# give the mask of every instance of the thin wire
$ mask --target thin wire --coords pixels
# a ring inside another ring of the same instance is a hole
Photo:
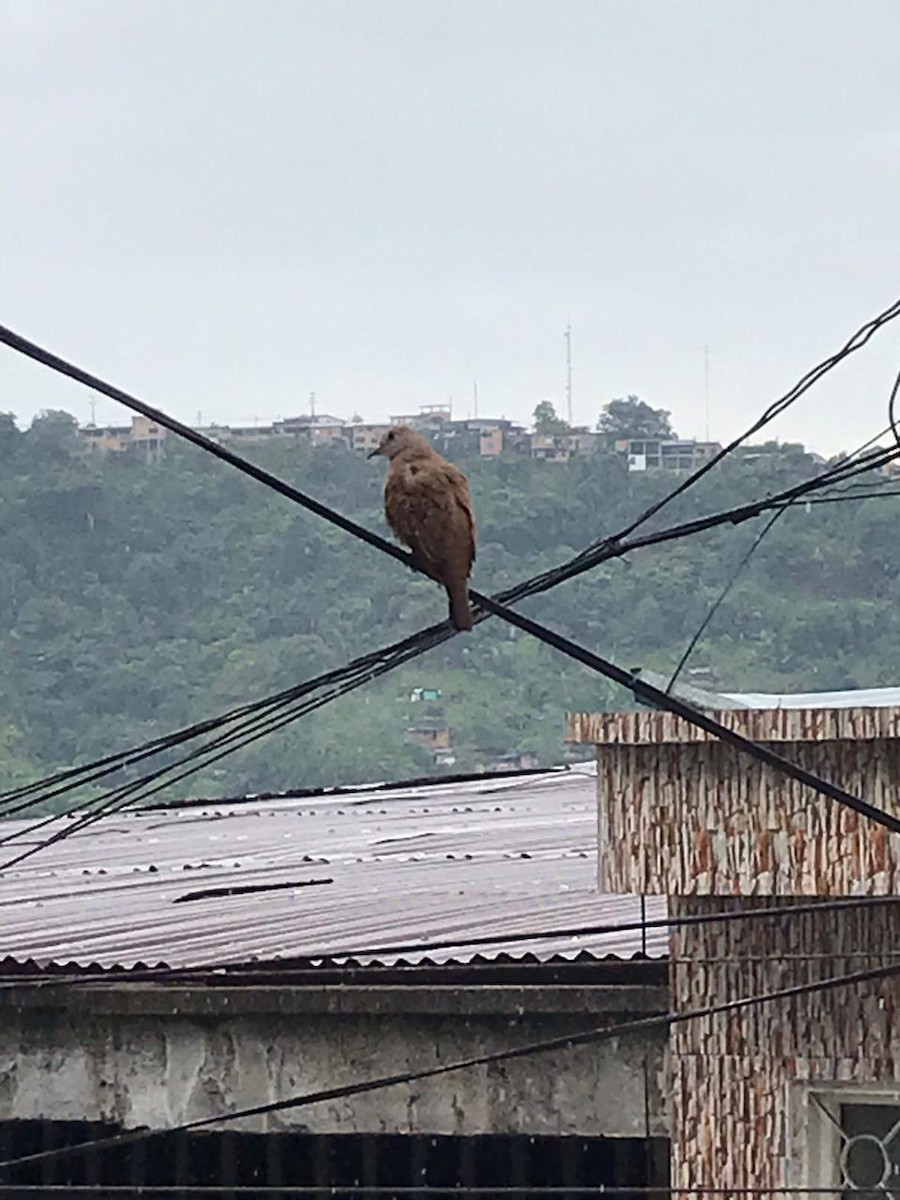
[[[553,648],[627,689],[640,701],[667,711],[751,757],[849,808],[865,818],[895,833],[900,833],[900,818],[833,784],[772,750],[768,744],[755,742],[674,696],[667,693],[583,647],[485,596],[479,596],[481,605]],[[70,836],[97,820],[117,802],[111,799],[103,804],[102,809],[14,857],[0,866],[0,872],[19,864],[49,846]],[[363,678],[345,685],[343,694],[372,677],[371,673]],[[280,728],[297,718],[294,714],[275,722],[272,728]],[[230,751],[224,750],[208,761],[212,762]],[[265,735],[259,731],[250,739]]]
[[[777,509],[764,525],[740,560],[717,598],[711,606],[678,662],[668,684],[666,691],[671,692],[680,674],[715,615],[732,590],[742,572],[762,542],[783,514],[800,500],[796,500]],[[893,492],[879,491],[864,493],[852,490],[858,485],[850,484],[845,490],[845,494],[807,499],[806,504],[834,503],[900,494],[900,490]],[[899,373],[889,400],[889,411],[892,429],[899,433],[894,424],[893,405],[900,379]],[[874,439],[871,439],[849,457],[857,455],[868,447]],[[896,442],[900,450],[900,435]]]
[[[303,953],[303,961],[309,963],[344,963],[388,956],[425,954],[431,951],[573,939],[655,930],[677,930],[701,926],[826,914],[894,905],[900,901],[900,896],[879,896],[814,901],[789,905],[646,919],[624,922],[450,938],[341,949],[331,948],[313,950]],[[128,981],[161,980],[179,980],[218,975],[224,979],[230,972],[236,978],[250,977],[256,973],[268,975],[285,969],[281,962],[276,962],[269,971],[260,971],[262,965],[254,962],[249,969],[244,962],[219,962],[213,966],[148,968],[122,970]],[[45,971],[36,976],[10,976],[10,987],[18,986],[24,978],[38,980],[41,986],[54,986],[60,983],[74,982],[89,987],[96,983],[106,984],[117,971],[104,971],[98,976],[49,974]],[[401,964],[382,964],[394,968]],[[465,969],[471,964],[459,964]]]
[[[791,505],[785,505],[770,516],[734,569],[725,585],[703,619],[681,656],[673,672],[666,689],[667,693],[671,692],[681,672],[718,610],[727,598],[736,583],[739,576],[750,560],[756,550],[773,527],[788,509]]]
[[[639,516],[620,536],[626,536],[657,513],[701,479],[729,454],[782,413],[831,370],[847,357],[866,345],[879,329],[900,315],[900,299],[854,333],[842,349],[820,363],[808,372],[786,393],[772,404],[750,428],[723,448],[708,460],[670,493],[643,511]]]
[[[163,1185],[143,1184],[121,1185],[89,1184],[0,1184],[0,1194],[60,1196],[80,1196],[88,1200],[105,1200],[109,1196],[158,1196],[168,1200],[173,1196],[326,1196],[336,1197],[359,1196],[463,1197],[520,1196],[632,1196],[776,1196],[785,1195],[812,1196],[823,1194],[857,1195],[871,1199],[873,1194],[888,1195],[872,1188],[855,1189],[840,1185],[812,1187],[783,1186],[755,1187],[679,1187],[671,1185],[504,1185],[492,1186],[426,1185],[388,1186],[345,1184],[290,1185],[187,1185],[178,1183]],[[170,1131],[162,1130],[158,1136],[164,1136]]]
[[[175,763],[163,767],[136,781],[122,785],[98,798],[91,798],[61,814],[55,814],[0,839],[0,846],[13,841],[18,842],[57,821],[69,822],[74,814],[86,810],[92,810],[73,824],[68,824],[48,838],[12,857],[0,866],[0,872],[12,868],[52,845],[77,834],[103,817],[148,798],[211,765],[237,750],[247,747],[272,732],[276,731],[401,664],[421,652],[420,638],[402,654],[396,654],[378,666],[369,666],[370,655],[364,659],[365,666],[332,690],[303,701],[284,713],[264,713],[246,721],[235,729],[194,750]],[[177,768],[192,763],[184,770],[176,774]],[[437,626],[434,631],[442,631],[444,626]],[[317,681],[312,681],[309,691]]]
[[[415,570],[421,571],[412,556],[379,535],[361,526],[188,426],[32,342],[4,326],[0,326],[0,343],[134,410],[326,520]],[[622,530],[590,545],[578,558],[587,558],[599,547],[611,547],[633,532],[673,500],[691,487],[727,455],[785,410],[834,367],[867,344],[877,331],[900,314],[900,299],[854,333],[843,348],[814,367],[783,396],[772,404],[750,428],[709,460],[665,496],[645,510]],[[481,597],[472,590],[471,595],[477,601]]]
[[[889,398],[888,411],[890,426],[892,431],[898,448],[900,448],[900,428],[897,421],[895,413],[895,408],[897,396],[900,389],[900,372],[898,372]]]
[[[877,807],[818,776],[772,750],[768,744],[755,742],[674,696],[668,694],[611,662],[512,610],[485,597],[481,602],[522,630],[599,674],[627,688],[638,700],[682,718],[687,722],[754,759],[832,799],[894,833],[900,833],[900,818]]]
[[[700,1019],[735,1013],[751,1008],[842,988],[878,982],[900,975],[900,965],[889,965],[863,971],[843,974],[698,1008],[640,1018],[466,1058],[415,1071],[407,1071],[358,1082],[299,1094],[279,1100],[198,1119],[165,1129],[137,1130],[36,1153],[0,1162],[0,1169],[23,1166],[145,1141],[151,1138],[189,1132],[203,1128],[337,1100],[440,1076],[458,1071],[611,1040],[653,1030],[668,1029]]]

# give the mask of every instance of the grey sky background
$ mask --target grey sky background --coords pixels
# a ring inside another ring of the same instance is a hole
[[[703,346],[710,345],[710,433],[721,440],[737,432],[779,393],[900,294],[900,5],[894,0],[624,0],[399,2],[395,0],[0,0],[1,212],[0,321],[188,421],[251,422],[305,411],[314,390],[319,411],[376,419],[453,397],[455,414],[468,415],[477,379],[481,413],[527,420],[540,398],[564,405],[566,321],[573,329],[575,419],[592,425],[605,401],[630,392],[669,410],[682,436],[704,436]],[[900,361],[900,321],[777,424],[774,433],[826,452],[851,448],[886,424],[886,398]],[[27,423],[41,407],[63,407],[88,420],[89,393],[0,350],[0,406]],[[99,402],[98,422],[129,419],[114,403]]]

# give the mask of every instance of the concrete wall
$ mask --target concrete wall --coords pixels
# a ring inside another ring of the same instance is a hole
[[[539,986],[418,987],[246,987],[186,988],[182,986],[69,984],[39,986],[9,985],[0,991],[0,1119],[104,1120],[130,1127],[165,1127],[314,1090],[432,1066],[668,1009],[667,989],[656,987]],[[663,1079],[666,1031],[660,1031],[470,1069],[337,1101],[297,1108],[230,1127],[258,1130],[290,1128],[318,1133],[519,1133],[643,1137],[648,1113],[651,1136],[665,1134]]]

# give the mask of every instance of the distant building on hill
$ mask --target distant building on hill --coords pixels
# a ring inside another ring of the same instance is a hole
[[[265,423],[233,425],[211,424],[197,430],[217,443],[255,444],[276,441],[302,441],[313,446],[341,445],[360,453],[371,453],[391,425],[406,424],[425,435],[439,451],[451,457],[495,459],[507,454],[552,463],[564,463],[611,449],[626,459],[629,470],[687,471],[696,469],[721,449],[719,443],[656,438],[620,439],[609,446],[603,435],[586,427],[573,427],[557,434],[539,434],[506,417],[470,417],[454,420],[449,405],[422,405],[417,413],[392,415],[388,422],[347,421],[329,414],[303,414]],[[143,416],[133,416],[130,426],[80,427],[79,436],[89,452],[103,454],[130,454],[145,461],[158,461],[165,449],[166,430]]]
[[[672,471],[692,471],[701,466],[722,449],[720,443],[694,440],[677,440],[655,438],[619,439],[613,445],[617,453],[626,457],[629,471],[659,470]]]
[[[143,415],[134,415],[129,426],[113,426],[99,427],[92,424],[78,429],[79,437],[89,452],[105,456],[110,455],[130,454],[146,461],[157,461],[162,457],[167,430]]]

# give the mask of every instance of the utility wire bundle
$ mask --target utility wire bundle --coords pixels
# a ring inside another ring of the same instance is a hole
[[[60,773],[0,795],[0,815],[11,816],[167,753],[189,742],[207,739],[183,756],[97,796],[91,796],[65,813],[48,816],[26,828],[0,837],[0,846],[14,842],[18,844],[56,822],[63,826],[45,840],[25,848],[2,864],[6,869],[30,857],[40,849],[82,830],[103,816],[144,801],[232,753],[293,722],[449,639],[454,633],[442,622],[308,681],[134,748]],[[603,562],[618,558],[634,549],[684,537],[715,526],[743,522],[767,510],[774,510],[774,519],[805,497],[883,465],[900,455],[900,449],[871,451],[868,444],[818,475],[770,497],[625,542],[610,537],[587,558],[579,554],[562,566],[508,589],[491,598],[484,598],[476,620],[486,620],[495,605],[505,606],[552,587]]]
[[[443,622],[314,679],[161,738],[0,795],[0,815],[10,816],[208,734],[216,735],[177,760],[80,803],[64,817],[52,816],[0,839],[0,844],[22,840],[60,819],[65,826],[46,839],[23,850],[1,866],[2,870],[26,859],[44,847],[71,835],[109,813],[143,800],[396,667],[453,636],[453,631]],[[635,695],[670,708],[676,703],[688,719],[697,720],[693,711],[568,641],[509,610],[508,605],[545,591],[632,550],[690,536],[725,523],[735,525],[773,509],[776,515],[812,494],[883,467],[900,457],[900,443],[889,450],[870,448],[875,439],[811,479],[763,499],[636,537],[629,536],[705,475],[723,457],[781,413],[833,367],[867,343],[877,330],[900,314],[899,301],[856,333],[841,350],[819,364],[762,415],[751,428],[618,533],[596,541],[569,561],[490,598],[473,591],[477,622],[495,613],[632,690]],[[173,419],[1,327],[1,342],[134,408],[324,518],[412,567],[412,560],[402,550]],[[884,816],[861,801],[851,805],[877,819]],[[841,495],[818,497],[819,501],[854,499],[848,488]],[[722,728],[702,717],[702,723],[721,734]],[[836,797],[841,790],[825,786],[825,792]],[[882,823],[900,829],[892,817]],[[77,812],[85,813],[75,822],[70,819]]]

